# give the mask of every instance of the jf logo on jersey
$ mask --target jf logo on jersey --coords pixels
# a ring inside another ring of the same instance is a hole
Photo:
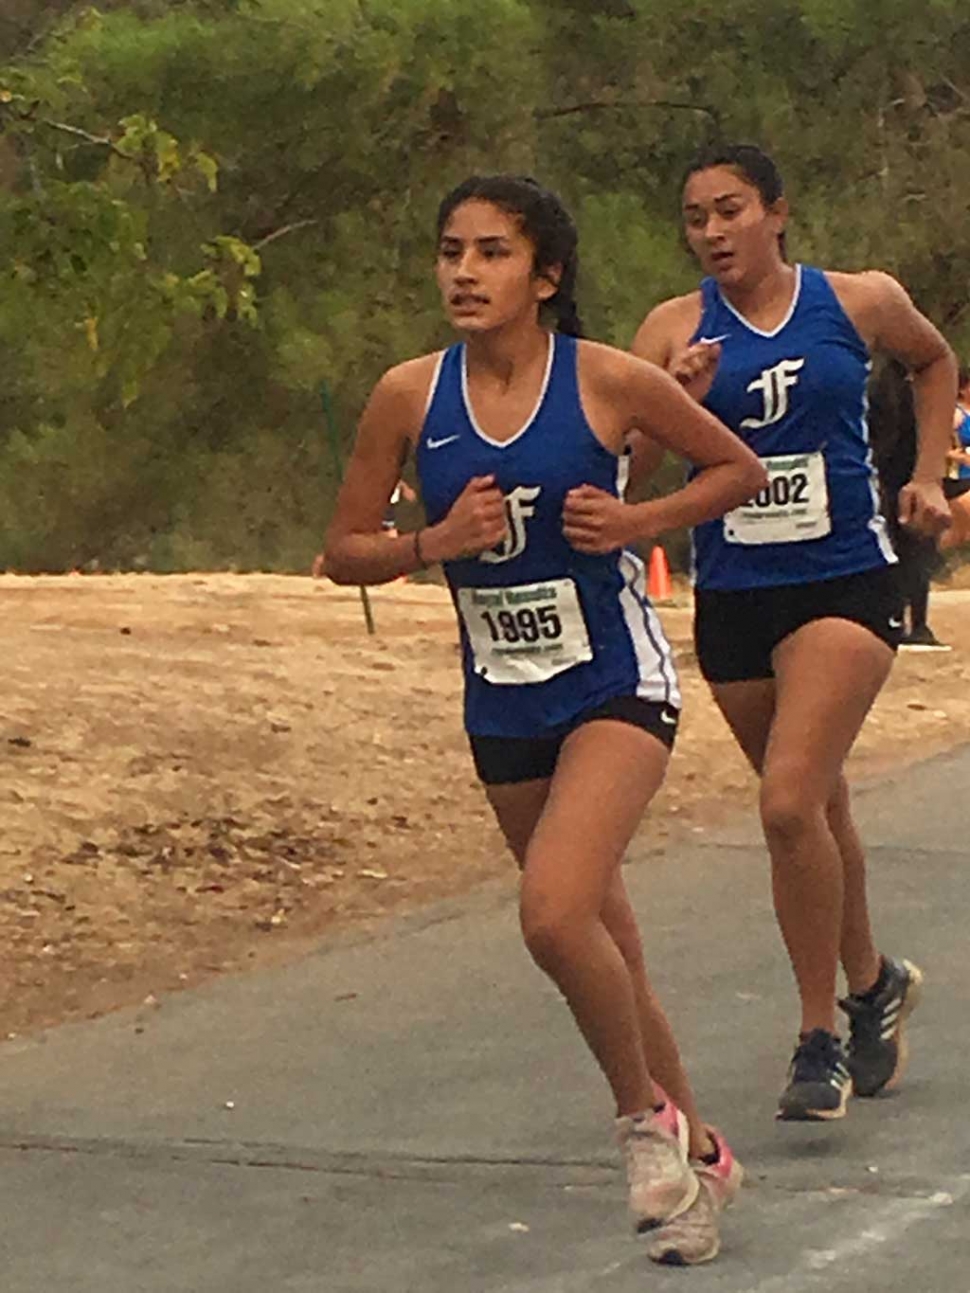
[[[789,406],[788,391],[798,384],[798,374],[805,364],[805,358],[782,360],[775,366],[762,370],[761,375],[747,386],[747,391],[761,393],[763,400],[763,412],[761,418],[747,417],[740,422],[741,427],[751,429],[760,429],[778,422],[786,415]]]
[[[535,503],[541,492],[542,486],[517,486],[504,497],[508,531],[507,535],[501,544],[480,554],[480,561],[491,564],[504,563],[520,555],[526,547],[526,521],[535,514]]]

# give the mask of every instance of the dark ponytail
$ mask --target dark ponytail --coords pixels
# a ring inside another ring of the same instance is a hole
[[[555,295],[544,305],[555,317],[557,331],[575,337],[584,336],[583,326],[578,310],[575,294],[577,271],[577,257],[574,249],[570,261],[562,263],[562,272]]]
[[[542,304],[542,313],[553,319],[557,331],[578,337],[583,335],[575,294],[578,265],[578,236],[574,222],[558,196],[540,185],[532,177],[503,174],[469,177],[445,196],[438,209],[437,234],[439,239],[450,216],[457,207],[469,200],[485,201],[519,219],[522,231],[534,246],[533,270],[538,275],[546,277],[555,266],[561,269],[555,294]]]

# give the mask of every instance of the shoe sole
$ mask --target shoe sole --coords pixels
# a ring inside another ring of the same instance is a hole
[[[892,1090],[901,1080],[908,1062],[909,1052],[908,1040],[905,1033],[906,1020],[920,1002],[923,990],[924,976],[920,968],[905,959],[901,961],[909,976],[909,986],[900,1013],[895,1036],[897,1047],[897,1061],[894,1071],[885,1084],[871,1094],[878,1094],[878,1090]]]
[[[851,1093],[851,1083],[847,1083],[842,1090],[840,1104],[832,1109],[778,1109],[775,1116],[777,1121],[826,1122],[842,1119],[846,1115],[848,1099]]]
[[[899,650],[913,653],[944,652],[948,652],[953,649],[948,645],[941,645],[935,646],[920,644],[910,644],[904,643],[899,646]]]
[[[650,1260],[658,1265],[674,1267],[685,1267],[703,1264],[712,1261],[720,1252],[720,1234],[716,1219],[731,1200],[722,1203],[718,1202],[716,1191],[710,1177],[705,1177],[705,1184],[714,1222],[713,1232],[709,1236],[708,1246],[700,1251],[696,1248],[697,1236],[684,1236],[679,1240],[675,1238],[665,1238],[662,1231],[648,1247],[647,1254]],[[743,1171],[738,1164],[739,1174],[736,1179],[739,1188]],[[731,1178],[736,1177],[732,1167]]]
[[[674,1247],[669,1250],[655,1256],[651,1254],[650,1258],[655,1264],[672,1267],[683,1268],[702,1264],[712,1261],[720,1253],[720,1245],[719,1240],[702,1254],[688,1258],[683,1255],[678,1248]]]
[[[709,1247],[703,1251],[686,1254],[675,1240],[665,1247],[661,1238],[648,1248],[648,1256],[655,1264],[672,1267],[685,1267],[704,1264],[716,1258],[720,1251],[719,1231],[715,1231]],[[745,1174],[743,1167],[739,1161],[732,1156],[731,1167],[726,1177],[718,1177],[709,1169],[700,1168],[703,1179],[716,1214],[723,1212],[734,1202],[741,1188]]]

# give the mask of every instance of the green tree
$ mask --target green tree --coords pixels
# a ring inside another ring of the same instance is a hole
[[[326,522],[337,481],[320,402],[326,388],[345,450],[365,393],[384,366],[446,341],[431,274],[435,206],[445,190],[474,169],[528,171],[563,192],[581,224],[581,306],[590,334],[624,345],[654,302],[697,282],[677,229],[681,175],[692,152],[711,139],[751,138],[779,157],[794,210],[791,244],[797,257],[841,268],[881,266],[896,272],[965,353],[970,344],[967,302],[970,21],[960,0],[795,0],[697,0],[688,10],[649,0],[505,0],[145,0],[89,6],[10,0],[0,33],[0,327],[6,375],[0,405],[0,565],[49,570],[80,564],[305,568]]]

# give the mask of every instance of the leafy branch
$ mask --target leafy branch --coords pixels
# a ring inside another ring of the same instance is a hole
[[[316,219],[304,219],[284,226],[268,234],[252,245],[252,249],[257,252],[279,239],[301,229],[314,226],[320,222]]]
[[[579,114],[647,108],[680,111],[689,111],[708,115],[720,128],[722,118],[717,109],[705,104],[672,100],[597,100],[558,107],[536,109],[534,116],[538,120],[549,120]]]

